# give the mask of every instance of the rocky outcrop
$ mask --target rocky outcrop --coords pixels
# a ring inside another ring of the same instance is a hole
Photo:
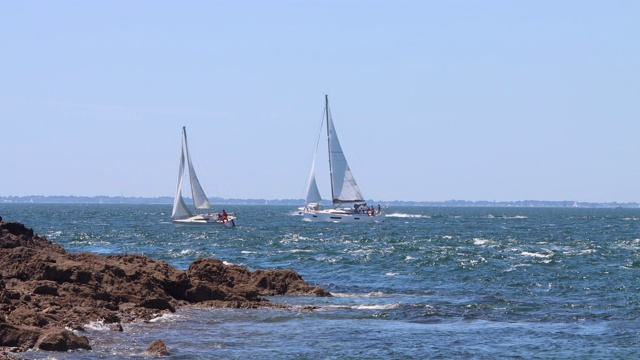
[[[170,355],[170,354],[169,350],[165,344],[162,340],[157,340],[151,344],[146,350],[146,352],[153,356],[166,356]]]
[[[80,334],[84,324],[94,321],[103,321],[116,331],[122,331],[121,323],[151,318],[187,305],[242,308],[275,307],[262,296],[287,295],[331,296],[324,288],[309,285],[296,272],[289,270],[261,270],[252,272],[241,266],[225,264],[218,259],[208,258],[195,260],[187,270],[178,270],[167,263],[136,254],[105,256],[88,253],[72,253],[40,236],[20,223],[0,221],[0,348],[20,351],[35,347],[46,350],[64,351],[76,349],[90,349],[89,340]]]

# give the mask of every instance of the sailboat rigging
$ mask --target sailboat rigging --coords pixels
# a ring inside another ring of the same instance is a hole
[[[200,214],[198,210],[212,209],[211,205],[198,179],[191,160],[187,139],[186,127],[183,127],[183,135],[181,143],[180,160],[178,175],[177,187],[171,216],[172,222],[180,224],[224,224],[228,226],[235,226],[235,214],[227,214],[225,210],[220,213],[211,212]],[[182,187],[185,176],[185,167],[187,167],[190,188],[193,201],[193,212],[187,205],[182,195]]]
[[[380,207],[376,208],[367,205],[348,164],[337,135],[329,107],[328,95],[325,95],[325,109],[321,125],[320,134],[322,131],[322,126],[326,118],[326,125],[329,160],[329,168],[333,208],[325,210],[320,203],[322,199],[315,178],[315,166],[317,151],[320,141],[320,135],[316,141],[311,168],[307,182],[305,207],[301,209],[304,219],[308,221],[355,222],[377,222],[384,221],[385,215]],[[339,207],[340,205],[354,203],[353,207]]]

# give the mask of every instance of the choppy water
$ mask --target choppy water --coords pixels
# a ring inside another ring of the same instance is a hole
[[[88,359],[145,358],[144,349],[155,340],[163,339],[175,359],[210,358],[237,359],[274,357],[278,359],[415,358],[562,358],[635,359],[640,357],[640,209],[440,208],[416,207],[391,208],[384,224],[334,224],[308,223],[293,215],[295,207],[277,206],[226,206],[239,214],[237,228],[215,227],[178,227],[168,221],[170,205],[126,205],[0,204],[0,215],[7,221],[19,221],[72,252],[89,251],[102,254],[141,253],[184,269],[197,257],[214,257],[252,269],[295,269],[310,283],[321,285],[335,295],[331,298],[275,297],[271,301],[296,305],[295,310],[235,310],[197,309],[183,310],[148,323],[124,325],[124,333],[111,332],[96,324],[85,333],[92,341],[93,350],[60,354],[34,351],[22,355],[29,358]],[[314,311],[303,310],[307,304],[320,307]]]

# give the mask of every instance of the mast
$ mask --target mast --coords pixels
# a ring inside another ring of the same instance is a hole
[[[191,177],[191,160],[190,156],[188,143],[187,141],[186,126],[183,126],[183,134],[186,152],[186,156],[188,167],[189,165],[189,171],[190,187],[192,195],[194,211],[194,213],[197,213],[197,208],[195,195],[195,191],[193,187],[193,181]]]
[[[328,100],[328,96],[329,95],[325,94],[325,111],[327,119],[327,135],[328,149],[330,176],[331,190],[332,198],[332,202],[333,204],[333,199],[335,199],[333,179],[333,169],[331,157],[331,146],[330,121],[331,121]]]

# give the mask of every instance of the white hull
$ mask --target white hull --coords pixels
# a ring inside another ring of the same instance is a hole
[[[365,213],[361,213],[350,211],[343,209],[330,209],[326,210],[305,210],[301,212],[305,221],[316,222],[326,222],[347,223],[370,222],[383,222],[385,218],[385,213],[377,213],[374,215],[370,215]]]
[[[181,225],[224,225],[228,227],[235,227],[235,216],[228,216],[227,221],[222,221],[218,214],[214,214],[208,215],[196,215],[195,216],[183,219],[172,219],[173,223]]]

